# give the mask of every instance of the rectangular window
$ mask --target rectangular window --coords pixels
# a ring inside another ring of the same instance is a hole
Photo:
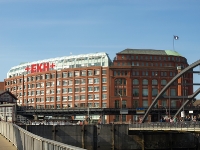
[[[144,108],[148,108],[148,100],[143,100],[143,106]]]
[[[85,100],[85,95],[81,95],[81,100]]]
[[[80,100],[80,96],[79,95],[75,95],[75,100]]]
[[[102,100],[107,99],[107,94],[102,94],[102,99],[104,99]]]
[[[72,93],[72,88],[68,88],[68,92],[71,93]]]
[[[82,71],[81,72],[81,76],[86,76],[86,71],[84,70]]]
[[[99,75],[100,71],[98,70],[94,70],[94,75]]]
[[[94,84],[99,84],[99,78],[94,78]]]
[[[80,75],[79,71],[75,71],[75,77],[79,76]]]
[[[105,75],[106,75],[107,71],[108,70],[102,70],[102,74]]]
[[[67,76],[67,72],[63,72],[62,74],[63,78],[66,78]]]
[[[93,87],[91,86],[88,87],[88,92],[93,92]]]
[[[93,78],[88,78],[88,84],[93,84]]]
[[[99,91],[99,87],[94,87],[94,92],[98,92]]]
[[[107,82],[107,78],[102,78],[102,83],[106,83]]]
[[[148,89],[142,89],[142,96],[148,96]]]
[[[93,95],[88,95],[88,100],[93,100]]]
[[[62,93],[67,93],[67,88],[63,88]]]
[[[102,89],[102,91],[107,91],[107,86],[103,86]]]
[[[80,92],[85,92],[85,87],[81,87],[80,91],[81,90]]]

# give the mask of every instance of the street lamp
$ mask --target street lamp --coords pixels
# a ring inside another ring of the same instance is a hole
[[[120,110],[121,116],[121,123],[123,123],[122,118],[122,95],[118,92],[119,97],[120,95],[121,103],[121,112]]]
[[[165,108],[166,112],[166,116],[168,113],[167,112],[167,108],[164,106],[160,105],[158,106],[163,106],[161,107]]]

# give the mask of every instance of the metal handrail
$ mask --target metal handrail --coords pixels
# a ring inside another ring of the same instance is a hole
[[[7,122],[0,121],[0,133],[15,145],[17,149],[24,150],[41,150],[58,149],[59,147],[59,150],[85,150],[85,149],[69,145],[59,142],[41,137],[29,132],[22,128],[14,124]]]
[[[186,131],[191,132],[198,131],[199,133],[200,129],[200,122],[198,121],[185,121],[181,122],[153,122],[143,123],[139,123],[129,124],[129,130],[150,130],[148,131],[153,130],[160,130],[167,131],[165,130],[181,131]]]

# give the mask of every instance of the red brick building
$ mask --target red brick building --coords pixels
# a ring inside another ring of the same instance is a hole
[[[175,51],[165,50],[137,49],[126,49],[116,54],[117,55],[112,62],[106,53],[98,53],[82,55],[62,57],[42,60],[34,62],[21,64],[10,69],[5,80],[5,89],[13,93],[18,99],[17,101],[18,105],[26,105],[38,108],[54,109],[79,107],[90,108],[145,108],[149,107],[154,98],[169,81],[183,68],[188,67],[187,59]],[[185,95],[189,95],[193,93],[193,85],[188,85],[183,88],[183,85],[174,84],[170,89],[172,96]],[[118,122],[121,121],[126,122],[130,120],[132,121],[136,121],[139,115],[122,115],[110,116],[106,115],[105,119],[107,123],[114,121]],[[159,101],[155,107],[179,107],[181,100],[171,100],[171,104],[167,99]],[[192,74],[188,74],[178,80],[177,83],[193,83],[193,78]],[[169,96],[169,90],[164,94]],[[99,116],[93,116],[94,119],[98,119]]]
[[[0,92],[3,92],[4,90],[4,82],[0,82]]]
[[[178,53],[174,51],[168,50],[162,50],[140,49],[126,49],[116,54],[113,62],[113,66],[110,67],[110,107],[117,108],[141,108],[141,109],[149,107],[152,102],[157,95],[166,84],[182,69],[188,66],[186,58],[182,56]],[[170,90],[171,96],[189,95],[193,93],[193,73],[188,74],[183,77],[178,79],[177,84],[176,83],[168,89],[165,93],[165,95],[169,95]],[[178,108],[180,106],[181,100],[174,100],[164,99],[159,101],[155,107],[163,107],[165,108],[174,107]],[[124,115],[111,116],[111,120],[120,121],[127,121],[131,120],[135,121],[138,120],[138,116]],[[190,85],[185,86],[181,83],[190,83]],[[169,103],[171,100],[171,104]]]

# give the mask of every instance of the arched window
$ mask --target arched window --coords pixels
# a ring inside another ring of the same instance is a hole
[[[134,79],[133,81],[133,85],[138,85],[139,84],[139,80],[138,79]]]
[[[148,80],[147,79],[143,79],[143,85],[148,85]]]
[[[121,96],[119,95],[123,96],[126,96],[126,86],[127,82],[126,79],[122,78],[117,78],[119,79],[115,79],[115,86],[114,93],[115,91],[115,96]]]
[[[161,81],[161,85],[166,85],[167,83],[168,82],[164,79],[162,80]]]
[[[152,81],[152,85],[157,85],[158,84],[156,79],[153,79]]]

